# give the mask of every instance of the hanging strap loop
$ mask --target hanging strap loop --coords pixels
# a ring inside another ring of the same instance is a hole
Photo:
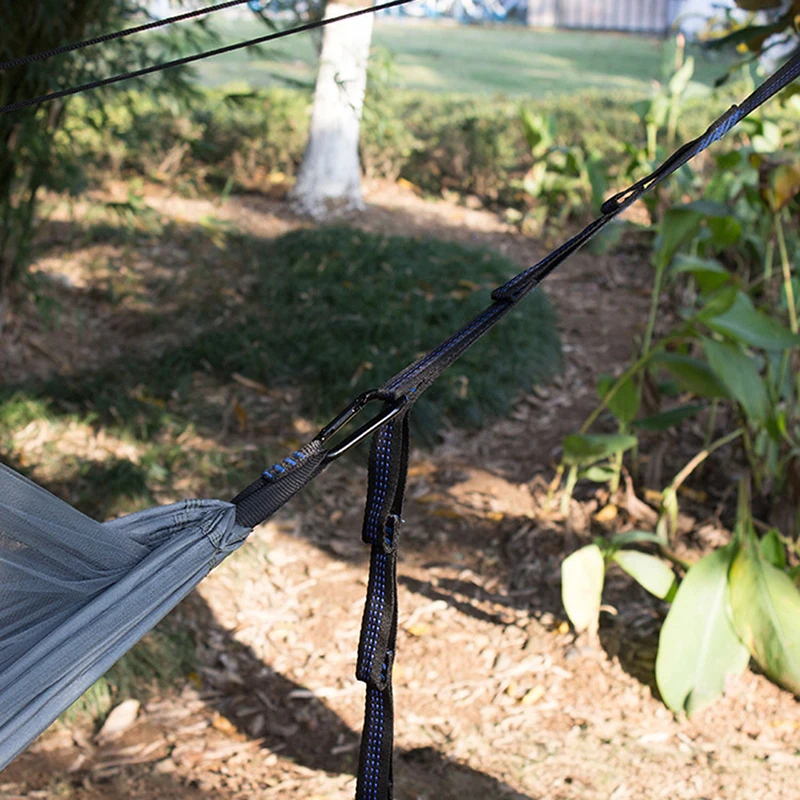
[[[392,673],[395,658],[398,621],[397,586],[397,558],[408,464],[409,442],[408,407],[402,414],[379,430],[374,436],[370,455],[368,494],[362,534],[363,541],[371,545],[369,581],[358,650],[356,677],[367,684],[365,718],[362,738],[357,785],[357,800],[390,800],[392,793],[393,716]]]

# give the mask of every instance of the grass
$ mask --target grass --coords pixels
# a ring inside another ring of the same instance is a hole
[[[477,95],[494,94],[534,98],[567,95],[590,89],[602,89],[605,93],[650,94],[652,81],[661,79],[663,57],[670,47],[664,40],[639,36],[592,32],[538,31],[519,26],[459,26],[448,23],[376,21],[372,45],[390,52],[397,69],[397,89]],[[312,86],[316,69],[316,53],[310,33],[292,37],[289,43],[252,50],[242,50],[201,62],[198,68],[200,79],[207,86],[235,85],[262,88],[288,81]],[[216,29],[225,43],[261,36],[267,29],[258,21],[239,18],[216,23]],[[726,66],[709,62],[700,56],[696,81],[710,85]]]
[[[491,289],[516,272],[518,267],[498,254],[439,240],[377,236],[338,226],[313,230],[298,230],[269,243],[243,236],[231,236],[227,257],[234,263],[249,264],[259,278],[229,322],[219,325],[219,306],[206,310],[190,305],[183,312],[200,317],[181,342],[160,353],[130,354],[122,362],[82,374],[56,377],[37,386],[9,388],[0,393],[0,435],[38,418],[68,416],[146,444],[154,452],[134,468],[120,463],[88,464],[78,472],[77,483],[88,504],[93,486],[102,486],[110,501],[148,499],[147,485],[164,480],[177,462],[184,468],[182,449],[169,446],[191,423],[210,436],[220,430],[219,407],[205,404],[196,387],[196,374],[210,373],[223,385],[235,372],[270,386],[301,388],[300,412],[321,426],[361,391],[378,385],[467,322],[487,305]],[[446,420],[455,425],[476,426],[507,411],[518,392],[552,376],[559,366],[560,352],[553,312],[543,294],[537,293],[520,313],[514,314],[457,363],[419,403],[414,415],[416,433],[430,443]],[[89,509],[102,516],[107,507]]]

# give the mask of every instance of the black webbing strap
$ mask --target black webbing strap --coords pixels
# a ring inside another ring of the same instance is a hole
[[[391,677],[396,644],[398,611],[397,604],[397,555],[408,461],[409,443],[408,412],[404,413],[375,433],[371,447],[368,492],[363,528],[362,539],[371,546],[369,582],[359,641],[356,676],[367,685],[364,726],[362,735],[356,800],[375,800],[392,795],[393,705]]]
[[[326,465],[326,452],[321,442],[315,439],[311,442],[282,461],[264,472],[261,477],[242,491],[231,501],[236,507],[236,520],[238,524],[249,528],[261,523],[270,517],[301,489],[322,471]]]
[[[451,337],[388,381],[380,390],[369,392],[357,399],[316,437],[310,444],[270,470],[234,499],[239,523],[250,526],[263,521],[338,456],[370,434],[374,433],[369,462],[369,483],[362,538],[371,546],[370,574],[358,653],[357,678],[367,683],[367,700],[358,774],[357,800],[391,800],[392,784],[393,706],[391,675],[396,652],[397,616],[397,593],[396,578],[398,543],[408,462],[408,415],[413,404],[440,374],[525,297],[564,260],[589,241],[635,201],[728,132],[739,121],[800,76],[800,51],[739,106],[733,106],[702,135],[679,149],[653,173],[606,201],[600,209],[603,215],[535,265],[519,273],[493,292],[491,305]],[[384,402],[383,411],[334,448],[326,449],[325,442],[374,399]]]

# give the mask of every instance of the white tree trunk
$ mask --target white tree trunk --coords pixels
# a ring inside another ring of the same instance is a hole
[[[361,191],[361,176],[358,150],[359,130],[367,76],[367,68],[373,23],[373,14],[366,15],[325,27],[314,99],[309,139],[294,189],[290,196],[296,209],[320,220],[364,207]],[[330,2],[326,9],[326,18],[335,17],[353,10],[350,6]]]

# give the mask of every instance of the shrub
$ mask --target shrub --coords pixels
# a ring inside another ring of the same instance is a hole
[[[356,393],[384,383],[398,370],[454,332],[488,304],[490,290],[517,271],[516,266],[492,251],[474,249],[441,240],[379,236],[341,227],[296,231],[278,239],[270,249],[261,248],[259,268],[262,279],[256,291],[258,305],[269,310],[269,353],[259,353],[253,365],[264,379],[276,374],[304,385],[307,409],[320,419],[328,419]],[[552,310],[544,295],[538,293],[518,312],[507,319],[451,368],[418,404],[417,430],[430,440],[446,417],[457,425],[478,425],[507,411],[518,392],[552,376],[559,365],[559,342]]]

